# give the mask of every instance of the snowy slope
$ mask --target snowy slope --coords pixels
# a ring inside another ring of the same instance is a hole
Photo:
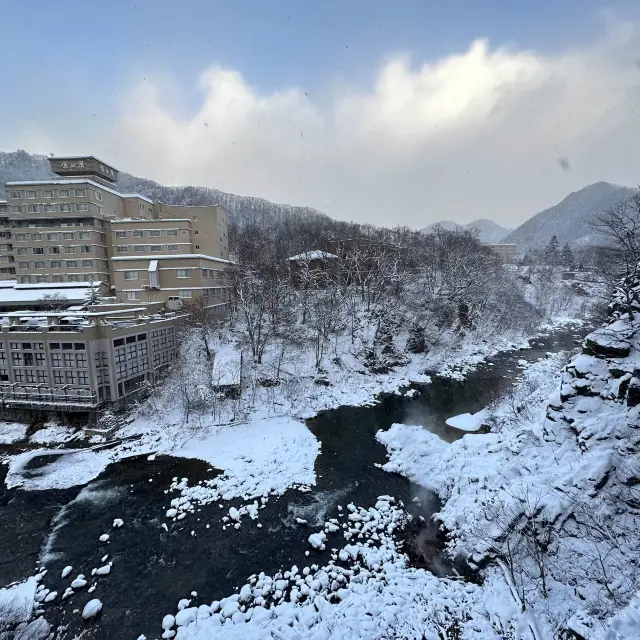
[[[637,436],[640,418],[640,276],[635,284],[636,300],[634,319],[629,319],[618,293],[608,323],[585,338],[582,352],[554,376],[560,361],[558,357],[540,361],[527,371],[525,381],[512,395],[491,408],[492,434],[468,434],[450,445],[418,426],[396,425],[377,435],[388,448],[390,459],[384,469],[404,475],[439,494],[444,506],[437,516],[448,531],[450,553],[461,554],[476,564],[496,560],[528,609],[533,609],[544,637],[556,637],[554,629],[570,630],[589,640],[606,637],[629,640],[639,637],[630,631],[638,619],[637,596],[640,586],[637,558],[640,551],[640,503],[637,486],[640,469],[640,447]]]
[[[515,243],[523,250],[546,246],[553,235],[556,235],[561,244],[568,242],[574,245],[596,244],[598,239],[589,225],[594,215],[633,195],[637,190],[604,182],[598,182],[570,194],[556,205],[536,214],[513,231],[504,239],[504,243]]]

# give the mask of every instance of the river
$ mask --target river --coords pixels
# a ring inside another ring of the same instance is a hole
[[[6,467],[1,467],[0,510],[0,585],[32,575],[38,559],[48,571],[45,585],[61,594],[78,573],[88,575],[106,553],[113,562],[113,572],[101,579],[93,595],[80,591],[65,601],[45,606],[45,618],[71,638],[84,631],[83,638],[136,638],[143,633],[149,638],[159,637],[162,616],[175,612],[179,600],[196,591],[193,604],[209,603],[233,592],[249,575],[263,571],[271,575],[282,568],[327,563],[331,550],[306,556],[308,535],[337,513],[338,504],[372,507],[378,495],[387,494],[403,501],[409,511],[426,519],[438,508],[438,498],[399,475],[386,473],[375,465],[386,462],[386,449],[375,440],[376,432],[395,423],[420,424],[449,441],[464,435],[444,425],[446,418],[461,413],[478,411],[518,381],[518,360],[534,361],[549,352],[575,348],[575,330],[562,330],[531,341],[531,349],[503,352],[485,362],[462,381],[434,377],[430,385],[417,386],[420,396],[387,395],[372,407],[344,407],[322,413],[307,423],[322,445],[316,464],[317,485],[307,494],[292,489],[279,498],[271,498],[260,514],[261,529],[245,524],[238,530],[222,532],[220,521],[223,511],[215,504],[203,506],[194,514],[164,529],[166,507],[172,496],[165,493],[173,477],[188,477],[191,484],[215,474],[208,464],[196,460],[158,456],[154,461],[141,456],[110,465],[98,478],[81,488],[32,492],[5,488]],[[428,524],[419,537],[426,550],[419,563],[442,575],[453,569],[439,554],[437,527]],[[98,621],[87,626],[77,612],[91,596],[100,598],[105,605]],[[64,566],[74,566],[70,578],[59,578]],[[116,531],[111,526],[115,518],[121,518],[126,525]],[[104,532],[112,534],[108,543],[98,542]],[[307,525],[297,524],[296,517],[309,521]]]

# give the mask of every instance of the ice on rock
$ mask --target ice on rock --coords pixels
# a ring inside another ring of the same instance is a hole
[[[231,507],[229,510],[229,518],[235,521],[237,521],[240,519],[240,515],[239,511],[235,507]]]
[[[103,607],[102,602],[98,599],[91,599],[84,607],[82,613],[82,618],[86,620],[94,617],[98,615]]]
[[[72,589],[75,589],[82,588],[87,585],[87,581],[85,578],[84,574],[79,574],[76,579],[73,580],[70,585]]]
[[[165,615],[162,621],[162,629],[165,630],[171,629],[175,624],[175,618],[172,614],[168,614],[166,615]]]
[[[64,567],[64,568],[61,573],[61,578],[65,578],[70,574],[73,569],[73,567],[69,565],[69,566]]]
[[[323,530],[319,532],[311,534],[308,539],[309,544],[315,549],[324,550],[325,548],[325,542],[327,537]]]
[[[115,518],[113,522],[113,528],[119,528],[123,526],[124,524],[123,520],[119,518]]]
[[[166,511],[166,517],[169,518],[173,518],[177,516],[178,515],[178,511],[177,508],[173,508],[173,507]]]
[[[107,564],[96,569],[96,575],[100,575],[102,576],[107,575],[109,574],[111,570],[111,565]]]
[[[296,517],[296,520],[297,524],[301,524],[302,525],[307,524],[307,520],[300,518]]]
[[[110,536],[108,535],[110,534],[103,534],[99,537],[99,541],[101,542],[105,542],[109,541]]]
[[[178,607],[177,605],[178,610],[182,610],[188,607],[189,607],[191,601],[188,599],[181,599],[178,603]]]
[[[48,593],[44,599],[44,602],[48,603],[49,602],[53,601],[57,596],[58,595],[56,591],[51,591],[53,592]]]
[[[176,634],[176,632],[172,630],[168,629],[163,632],[162,637],[163,639],[167,640],[173,638]]]
[[[252,595],[252,589],[249,584],[245,584],[240,591],[239,595],[239,599],[241,602],[245,602],[249,601]]]

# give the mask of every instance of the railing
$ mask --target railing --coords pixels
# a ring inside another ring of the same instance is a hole
[[[31,406],[35,408],[39,406],[54,406],[70,408],[80,407],[85,408],[95,408],[100,404],[96,393],[91,389],[66,386],[52,388],[45,385],[30,386],[15,384],[0,385],[0,400],[7,405]]]

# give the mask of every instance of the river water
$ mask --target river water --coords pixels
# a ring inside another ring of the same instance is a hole
[[[271,575],[282,568],[327,563],[331,550],[306,556],[308,535],[337,513],[338,505],[374,506],[377,495],[388,494],[404,502],[409,511],[426,519],[439,507],[437,497],[396,474],[386,473],[375,465],[386,462],[386,449],[375,440],[376,432],[394,423],[421,424],[450,442],[464,434],[445,426],[446,417],[480,410],[518,381],[518,360],[534,361],[549,352],[576,348],[574,330],[562,330],[532,341],[530,349],[502,353],[484,363],[462,381],[434,377],[432,384],[418,387],[421,395],[413,399],[397,395],[385,396],[373,407],[344,407],[323,413],[307,423],[322,445],[316,464],[317,484],[309,494],[292,490],[277,498],[271,498],[260,514],[261,530],[247,520],[239,530],[222,531],[220,518],[234,502],[226,503],[224,512],[215,504],[203,506],[196,513],[164,529],[165,512],[172,495],[164,494],[174,477],[188,477],[191,485],[216,474],[209,465],[195,460],[159,456],[151,461],[142,455],[109,466],[102,475],[84,487],[33,492],[5,488],[6,467],[0,467],[0,585],[30,576],[38,559],[47,570],[46,587],[62,593],[78,572],[88,576],[106,553],[113,562],[112,574],[101,578],[93,595],[81,590],[67,600],[46,605],[45,618],[61,630],[60,637],[111,638],[160,637],[162,616],[175,612],[179,600],[196,591],[192,604],[210,603],[233,592],[249,575],[263,571]],[[419,536],[426,550],[418,563],[442,575],[454,570],[438,552],[438,529],[429,523]],[[93,596],[105,603],[98,622],[85,625],[77,612]],[[59,573],[67,565],[74,566],[71,576],[63,580]],[[116,530],[111,527],[115,517],[124,520],[126,526]],[[101,533],[112,534],[108,543],[98,542]],[[307,526],[297,524],[296,517],[309,521]]]

